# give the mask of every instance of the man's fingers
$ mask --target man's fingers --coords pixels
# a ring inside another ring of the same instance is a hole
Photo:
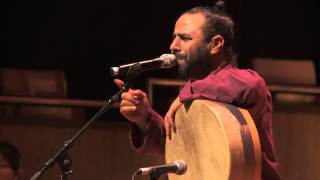
[[[170,109],[172,112],[172,114],[175,114],[179,107],[182,105],[179,99],[179,98],[180,97],[176,98],[174,102],[172,104],[170,108]]]
[[[135,105],[139,104],[139,101],[136,95],[134,95],[127,93],[122,93],[121,97],[122,101],[121,100],[121,105],[132,105],[127,103],[129,102]],[[123,103],[125,104],[122,104]]]
[[[169,139],[170,141],[171,139],[171,127],[169,122],[166,116],[165,118],[165,122],[164,123],[166,134],[166,135]]]
[[[174,116],[173,118],[171,115],[170,119],[170,123],[172,128],[175,133],[176,133],[176,128]]]
[[[137,90],[129,89],[128,92],[122,93],[121,97],[122,99],[126,99],[130,101],[134,102],[134,100],[142,100],[147,97],[146,93],[138,89]],[[113,80],[115,84],[118,88],[122,88],[122,86],[124,86],[125,82],[119,79],[115,79]]]
[[[147,97],[146,93],[138,89],[132,90],[131,88],[129,91],[130,95],[131,94],[137,98],[139,100],[143,100],[141,99],[147,98]]]
[[[115,84],[118,88],[122,88],[122,87],[124,84],[125,83],[121,80],[119,79],[115,79],[113,80]]]
[[[166,136],[170,137],[169,138],[170,141],[171,139],[172,134],[171,130],[173,130],[174,134],[176,131],[176,127],[174,118],[172,113],[168,112],[165,117],[165,119],[164,117],[165,122],[164,126],[165,124]]]
[[[137,107],[135,106],[124,106],[120,108],[120,112],[126,114],[127,114],[131,113],[135,111]]]
[[[172,113],[168,112],[166,116],[166,118],[168,121],[170,125],[170,126],[175,133],[176,131],[176,129],[175,120],[173,116],[174,116],[174,113]]]

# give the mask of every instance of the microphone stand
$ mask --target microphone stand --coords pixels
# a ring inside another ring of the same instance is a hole
[[[68,180],[68,174],[72,174],[71,167],[71,159],[68,155],[67,152],[72,146],[75,142],[85,131],[93,122],[101,117],[114,103],[119,102],[122,93],[128,91],[131,85],[130,81],[129,81],[124,84],[124,85],[119,91],[118,93],[117,93],[109,99],[107,104],[102,107],[81,129],[70,139],[66,141],[65,141],[63,146],[52,158],[47,161],[42,169],[34,174],[31,178],[30,180],[36,180],[40,179],[40,178],[45,171],[51,167],[57,162],[59,166],[61,169],[61,180]],[[135,71],[131,71],[131,73],[135,74],[139,73]]]
[[[150,175],[150,180],[158,180],[159,176],[159,174],[157,173],[151,172]]]

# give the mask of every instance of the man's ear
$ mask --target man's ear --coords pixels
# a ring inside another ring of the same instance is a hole
[[[224,45],[224,38],[220,35],[214,35],[216,36],[212,37],[210,44],[211,44],[211,53],[215,54],[221,50]]]

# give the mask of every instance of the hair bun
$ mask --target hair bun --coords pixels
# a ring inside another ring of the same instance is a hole
[[[224,11],[226,7],[225,2],[221,0],[217,0],[219,1],[216,1],[213,7],[215,10],[220,11]]]

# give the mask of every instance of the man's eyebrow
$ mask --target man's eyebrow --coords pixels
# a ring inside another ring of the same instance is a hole
[[[174,39],[177,35],[177,33],[173,33],[172,35],[172,39]]]
[[[191,38],[189,39],[193,38],[188,34],[184,33],[174,33],[173,35],[172,33],[172,38],[175,38],[177,36],[185,38]]]

